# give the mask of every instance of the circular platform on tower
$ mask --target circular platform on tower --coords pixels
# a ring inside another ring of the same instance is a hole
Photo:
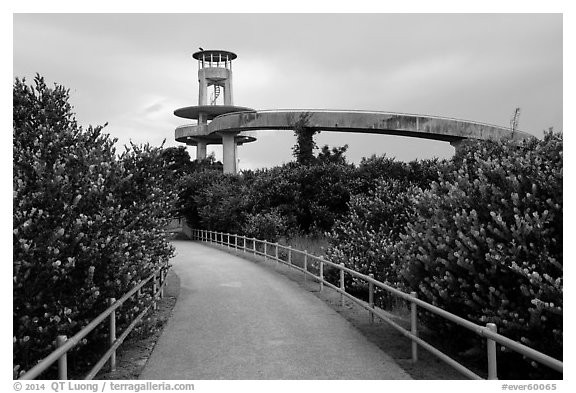
[[[211,57],[216,62],[219,58],[221,62],[225,60],[230,61],[236,59],[237,55],[235,53],[223,50],[204,50],[193,53],[192,57],[197,60],[209,60]]]
[[[184,125],[176,128],[175,131],[175,140],[182,143],[195,146],[199,142],[207,144],[222,144],[222,136],[215,133],[211,134],[207,134],[207,125]],[[257,139],[248,132],[240,132],[235,137],[235,142],[239,145],[256,141]]]
[[[216,117],[225,114],[236,112],[255,111],[251,108],[229,105],[205,105],[201,106],[192,106],[180,108],[174,111],[174,115],[183,118],[199,120],[199,113],[205,113],[207,116],[207,120],[212,120]]]

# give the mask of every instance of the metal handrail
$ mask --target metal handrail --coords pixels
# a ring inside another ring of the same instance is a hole
[[[168,264],[159,268],[149,276],[141,281],[122,297],[118,300],[110,299],[112,304],[87,325],[72,337],[68,339],[66,336],[58,336],[57,342],[58,348],[52,352],[19,378],[19,380],[32,380],[39,376],[57,361],[59,361],[59,379],[67,379],[66,360],[67,352],[74,348],[79,342],[96,328],[101,323],[111,316],[111,326],[115,326],[115,312],[127,300],[140,290],[150,281],[154,281],[154,287],[152,295],[152,301],[132,322],[124,331],[120,337],[112,342],[110,348],[97,363],[84,379],[92,379],[97,373],[102,368],[109,358],[114,358],[111,362],[111,369],[115,370],[115,351],[146,313],[152,306],[156,307],[156,299],[158,295],[163,296],[163,288],[166,283],[166,273],[169,268]],[[156,278],[160,273],[160,286],[156,289]],[[112,336],[115,337],[115,330]]]
[[[496,343],[529,358],[558,372],[563,372],[563,362],[498,333],[495,324],[489,323],[485,326],[481,326],[417,298],[415,292],[408,294],[375,279],[370,275],[366,275],[346,267],[342,264],[337,264],[325,259],[288,246],[239,235],[213,231],[192,229],[193,238],[223,245],[251,252],[287,265],[304,273],[305,277],[310,276],[320,283],[320,290],[326,285],[341,294],[342,305],[345,296],[370,311],[371,320],[375,314],[413,342],[412,353],[413,362],[417,360],[416,344],[424,348],[468,377],[474,379],[483,379],[456,361],[421,339],[417,335],[417,307],[420,307],[471,331],[487,340],[488,368],[488,379],[497,379]],[[378,287],[411,303],[411,330],[409,331],[397,324],[381,310],[376,308],[373,303],[373,296],[374,286]],[[346,292],[344,284],[344,273],[350,274],[369,283],[369,303],[357,298]],[[340,270],[340,287],[324,280],[323,271],[324,264]],[[320,277],[307,270],[307,262],[310,258],[317,260],[319,264]],[[304,267],[294,265],[291,261],[293,252],[304,256]],[[288,260],[284,261],[278,255],[279,248],[288,251]],[[274,246],[274,255],[267,254],[267,245]],[[257,250],[256,243],[264,244],[264,251]],[[252,242],[252,248],[246,247],[246,241]],[[243,246],[238,245],[238,239],[243,239]],[[230,237],[234,237],[234,243],[230,242]],[[224,235],[228,241],[224,244]]]

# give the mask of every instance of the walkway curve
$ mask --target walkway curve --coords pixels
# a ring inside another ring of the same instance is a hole
[[[176,255],[172,261],[174,270],[180,278],[181,288],[176,306],[139,379],[188,380],[259,380],[266,379],[281,380],[308,379],[312,380],[341,379],[384,380],[411,378],[393,360],[359,333],[352,325],[321,300],[286,277],[259,263],[247,260],[201,243],[189,241],[175,241]]]
[[[178,127],[175,132],[175,139],[180,142],[185,142],[190,138],[202,136],[213,136],[219,133],[232,133],[261,130],[293,130],[296,124],[302,127],[327,131],[382,134],[412,137],[444,141],[453,143],[466,139],[499,140],[509,137],[518,140],[534,137],[528,133],[516,130],[512,132],[510,128],[463,120],[432,116],[372,111],[314,110],[272,110],[246,111],[223,114],[214,118],[209,124],[201,126],[192,125]]]

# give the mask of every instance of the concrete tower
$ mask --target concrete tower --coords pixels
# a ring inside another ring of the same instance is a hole
[[[202,50],[191,55],[198,63],[198,80],[199,84],[198,105],[178,109],[173,113],[179,117],[197,120],[197,124],[178,127],[176,131],[176,139],[189,145],[197,146],[197,159],[206,159],[206,149],[208,144],[223,144],[224,173],[236,173],[237,153],[237,146],[253,141],[256,139],[240,132],[223,132],[216,135],[207,135],[206,130],[209,121],[218,116],[229,113],[245,111],[252,111],[252,109],[233,105],[232,70],[232,61],[238,56],[231,52],[220,50]]]

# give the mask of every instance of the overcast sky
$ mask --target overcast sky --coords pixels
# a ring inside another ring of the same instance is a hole
[[[174,140],[174,127],[193,122],[173,116],[174,109],[198,104],[197,62],[190,57],[199,47],[232,51],[239,56],[233,63],[234,104],[259,109],[342,109],[387,111],[451,117],[508,127],[515,108],[521,107],[519,129],[538,136],[547,128],[563,129],[562,94],[562,14],[15,14],[13,20],[13,76],[32,78],[37,71],[50,83],[56,82],[69,88],[77,119],[82,125],[110,123],[105,131],[118,139],[118,149],[130,141],[158,145],[166,138],[166,146],[181,145]],[[406,161],[417,158],[450,157],[454,150],[448,143],[392,136],[349,134],[324,132],[317,136],[318,145],[349,145],[348,159],[357,163],[362,157],[385,154]],[[258,141],[238,148],[241,169],[277,165],[292,160],[291,150],[296,138],[288,131],[262,131],[257,133]],[[221,147],[208,147],[219,159],[222,154]],[[195,158],[195,147],[188,147],[191,157]]]

